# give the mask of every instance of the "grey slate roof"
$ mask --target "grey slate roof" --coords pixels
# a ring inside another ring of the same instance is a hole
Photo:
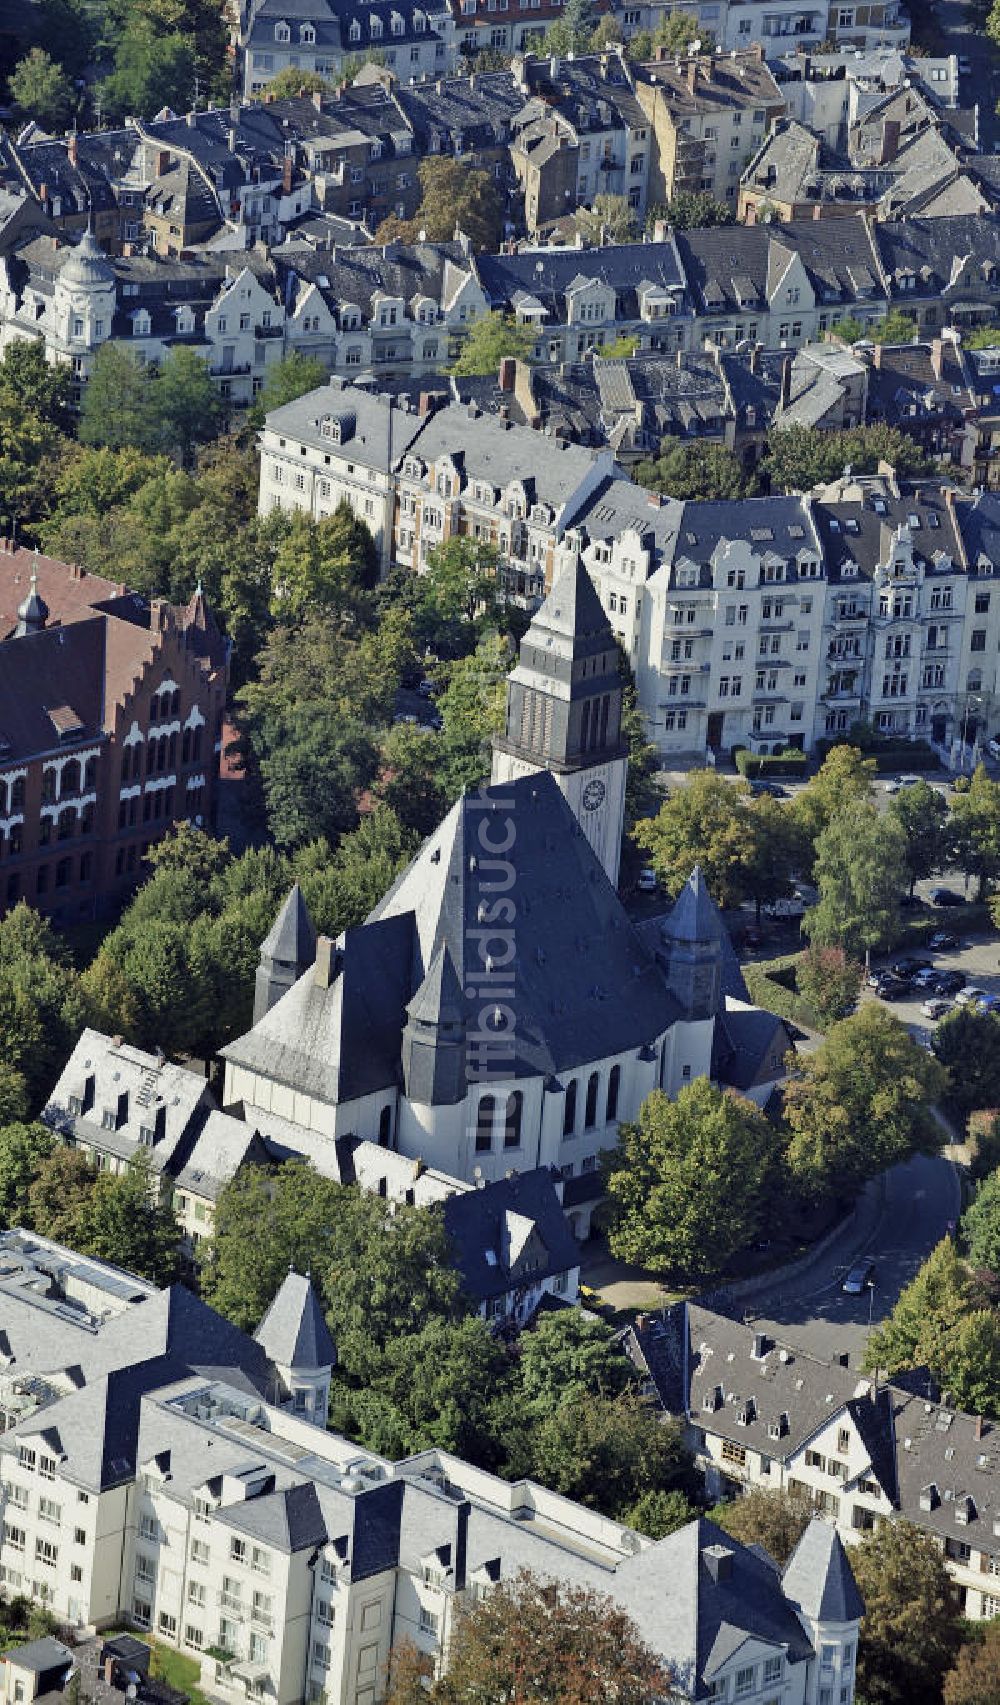
[[[532,1267],[531,1282],[571,1270],[580,1263],[580,1249],[569,1228],[549,1168],[542,1167],[450,1196],[444,1204],[444,1219],[466,1292],[477,1301],[498,1296],[525,1282],[525,1275],[516,1262],[505,1258],[511,1251],[511,1217],[531,1223],[547,1257],[533,1240],[532,1255],[540,1264]],[[526,1237],[527,1226],[518,1227],[520,1237]]]
[[[569,445],[480,412],[475,406],[451,403],[430,415],[412,446],[412,454],[428,467],[444,457],[451,457],[465,479],[485,481],[504,491],[514,480],[523,482],[533,502],[548,503],[559,517],[574,490],[593,472],[595,452],[577,445]]]
[[[862,215],[828,220],[802,220],[779,223],[691,230],[677,233],[677,245],[690,293],[699,312],[744,313],[763,307],[790,253],[800,256],[821,306],[853,305],[857,301],[859,280],[867,286],[866,300],[876,307],[884,298],[871,233]],[[742,297],[748,283],[756,294],[756,301]]]
[[[822,542],[823,557],[830,582],[846,579],[871,580],[877,567],[888,559],[895,529],[909,525],[909,516],[915,516],[919,524],[911,529],[915,558],[923,561],[926,572],[952,571],[962,563],[962,551],[954,516],[941,487],[930,481],[915,483],[900,482],[898,497],[883,482],[874,480],[868,483],[861,481],[862,501],[843,501],[837,486],[829,488],[811,507]],[[857,573],[845,575],[845,564],[855,564]]]
[[[724,926],[717,907],[711,897],[700,865],[696,864],[663,926],[664,934],[674,941],[701,944],[718,942],[724,933]]]
[[[816,1621],[838,1624],[850,1623],[862,1617],[865,1607],[838,1534],[832,1524],[814,1520],[807,1527],[786,1566],[781,1580],[784,1590],[806,1616]]]
[[[290,1271],[273,1300],[255,1335],[257,1341],[277,1366],[295,1369],[315,1370],[335,1365],[337,1359],[335,1346],[310,1277]]]
[[[740,1091],[749,1091],[758,1084],[770,1081],[782,1075],[784,1058],[793,1045],[786,1023],[774,1014],[751,1005],[726,1000],[726,1010],[718,1015],[713,1038],[712,1077]]]
[[[39,1674],[64,1666],[69,1667],[73,1661],[72,1649],[53,1636],[47,1635],[22,1645],[9,1647],[0,1656],[18,1668],[32,1671]]]
[[[364,390],[334,376],[327,385],[319,387],[270,412],[266,419],[266,428],[320,450],[330,449],[330,440],[323,436],[322,423],[330,417],[340,422],[340,445],[350,445],[351,461],[383,473],[405,451],[424,425],[423,420],[394,407],[382,395]],[[300,897],[297,908],[296,929],[303,927],[298,906],[304,907]]]
[[[297,881],[291,889],[261,947],[261,956],[292,964],[307,964],[314,958],[316,945],[316,932],[300,887]]]
[[[326,1542],[327,1532],[317,1488],[313,1483],[306,1481],[234,1504],[218,1511],[218,1519],[225,1525],[262,1543],[288,1553],[314,1548]]]
[[[619,317],[638,318],[638,287],[643,281],[669,289],[681,299],[685,280],[673,239],[661,243],[623,244],[583,251],[550,249],[525,251],[512,255],[481,255],[476,258],[477,273],[493,308],[510,309],[514,296],[520,291],[536,297],[551,318],[566,323],[566,290],[581,277],[612,285],[617,297]]]

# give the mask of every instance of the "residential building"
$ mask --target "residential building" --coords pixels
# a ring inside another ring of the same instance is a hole
[[[202,1689],[222,1702],[264,1692],[281,1705],[322,1697],[371,1705],[381,1696],[390,1650],[406,1638],[444,1667],[458,1612],[522,1570],[610,1597],[677,1680],[679,1698],[779,1697],[789,1705],[824,1705],[830,1684],[851,1705],[861,1603],[845,1551],[831,1524],[813,1521],[783,1572],[761,1550],[742,1547],[704,1517],[655,1543],[530,1481],[508,1483],[441,1450],[427,1450],[398,1463],[365,1451],[322,1426],[321,1404],[336,1353],[308,1280],[290,1274],[253,1339],[179,1287],[159,1292],[20,1232],[5,1232],[0,1322],[18,1373],[0,1381],[8,1426],[0,1438],[4,1514],[0,1559],[5,1591],[27,1595],[73,1626],[129,1624],[200,1660]],[[95,1302],[76,1304],[66,1292],[86,1265]]]
[[[393,467],[422,430],[426,420],[397,407],[392,397],[367,392],[334,377],[329,384],[268,413],[261,439],[260,512],[302,511],[319,521],[345,503],[373,534],[383,573],[390,567],[396,494]]]
[[[23,899],[59,923],[93,917],[125,896],[141,875],[142,862],[151,844],[180,820],[213,821],[227,675],[225,646],[199,587],[186,608],[146,599],[70,565],[4,543],[0,551],[0,913]]]
[[[709,1497],[739,1495],[754,1485],[803,1493],[849,1545],[886,1521],[901,1517],[933,1536],[940,1545],[965,1615],[976,1620],[1000,1615],[1000,1509],[990,1480],[996,1452],[996,1425],[954,1409],[923,1375],[884,1385],[839,1361],[828,1363],[795,1345],[694,1304],[680,1303],[659,1318],[643,1317],[628,1342],[629,1353],[666,1410],[684,1418],[688,1440],[705,1475]]]
[[[873,228],[872,238],[888,305],[900,309],[915,320],[921,332],[934,337],[940,328],[950,325],[961,330],[995,322],[1000,311],[1000,221],[994,216],[957,215],[878,222]]]
[[[726,56],[692,53],[674,59],[663,49],[655,62],[634,68],[636,96],[651,125],[655,144],[649,191],[650,205],[666,205],[678,194],[707,192],[724,204],[736,205],[742,172],[748,160],[757,153],[771,127],[785,112],[784,97],[764,59],[763,47],[759,44]]]
[[[741,51],[762,41],[768,54],[781,52],[789,45],[814,50],[827,42],[868,52],[883,46],[904,50],[910,39],[910,18],[898,0],[877,0],[873,5],[830,5],[827,0],[683,0],[680,8],[671,5],[668,0],[620,0],[614,11],[628,37],[643,29],[655,33],[665,14],[678,8],[697,22],[723,52]]]
[[[604,193],[624,198],[640,222],[645,213],[653,147],[648,117],[640,100],[634,69],[619,50],[566,59],[519,56],[512,63],[512,74],[526,101],[514,122],[510,157],[524,194],[524,216],[529,234]]]
[[[545,249],[476,257],[476,272],[490,309],[512,314],[519,323],[537,327],[536,359],[552,365],[579,361],[626,333],[637,332],[654,348],[674,350],[691,346],[693,335],[687,285],[680,250],[680,237],[666,231],[655,241],[576,250]]]
[[[787,107],[788,116],[804,125],[833,149],[845,147],[849,129],[878,96],[907,84],[930,97],[939,108],[953,110],[959,108],[959,77],[957,57],[914,57],[899,49],[883,48],[859,54],[852,48],[829,54],[796,49],[769,61]]]
[[[413,81],[450,73],[457,66],[458,50],[455,22],[448,5],[432,1],[420,7],[411,0],[375,0],[365,13],[335,0],[240,0],[239,43],[243,60],[243,93],[248,99],[263,92],[272,78],[285,69],[302,69],[335,81],[347,59],[374,52],[396,73]]]

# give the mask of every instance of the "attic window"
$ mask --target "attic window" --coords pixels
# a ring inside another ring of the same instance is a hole
[[[83,732],[84,724],[75,711],[66,704],[49,708],[47,712],[50,721],[60,741],[69,740],[78,736]]]
[[[290,28],[287,22],[278,22],[275,26],[274,33],[276,42],[287,43],[290,41]]]

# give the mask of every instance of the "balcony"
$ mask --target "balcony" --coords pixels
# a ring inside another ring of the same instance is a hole
[[[217,1594],[217,1603],[222,1610],[229,1610],[241,1616],[244,1614],[244,1606],[240,1595],[220,1590]]]

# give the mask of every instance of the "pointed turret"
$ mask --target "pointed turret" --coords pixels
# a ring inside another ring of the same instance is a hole
[[[464,1099],[466,1092],[466,1071],[465,1003],[460,979],[451,952],[441,945],[434,955],[425,977],[407,1007],[407,1019],[402,1038],[402,1067],[405,1092],[409,1100],[425,1105],[453,1104]]]
[[[678,1000],[686,1019],[707,1019],[715,1016],[721,1005],[721,979],[725,926],[710,895],[700,865],[696,865],[662,927],[662,935],[667,951],[667,981],[671,991]]]
[[[617,882],[624,814],[627,745],[622,734],[622,688],[619,653],[613,631],[586,568],[578,558],[560,574],[522,639],[518,663],[509,678],[504,729],[494,742],[493,782],[501,783],[543,768],[551,771],[613,883]]]
[[[34,559],[29,592],[18,608],[18,622],[15,628],[15,637],[21,637],[42,631],[49,616],[49,609],[38,590],[38,553],[36,549]]]
[[[322,1426],[326,1424],[331,1375],[337,1360],[336,1349],[310,1276],[290,1270],[254,1336],[275,1366],[296,1412]]]
[[[313,963],[316,951],[316,932],[297,882],[292,888],[260,949],[260,964],[256,974],[253,1019],[255,1025],[275,1005]]]
[[[795,1603],[800,1613],[814,1626],[829,1625],[840,1627],[856,1622],[864,1615],[864,1604],[842,1543],[834,1525],[815,1517],[806,1528],[784,1571],[782,1582],[785,1595]]]

